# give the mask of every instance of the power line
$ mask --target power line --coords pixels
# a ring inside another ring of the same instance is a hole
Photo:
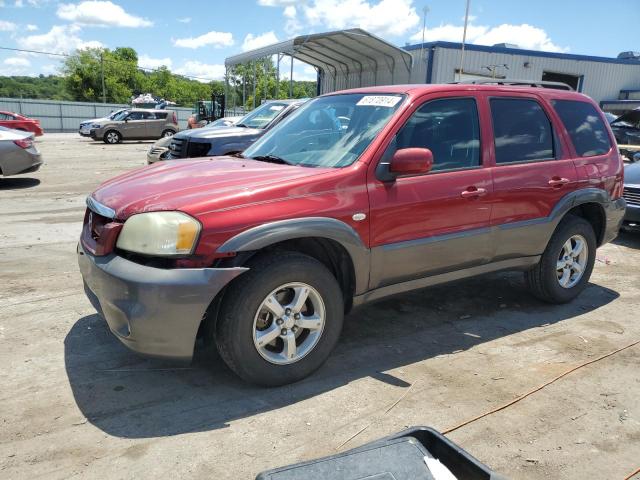
[[[14,51],[17,52],[37,54],[65,57],[72,57],[73,55],[65,53],[58,53],[16,48],[0,46],[0,50]],[[203,80],[209,82],[214,81],[214,80],[202,77],[194,76],[193,75],[179,74],[171,72],[174,76],[175,75],[198,80]],[[160,67],[155,69],[143,67],[136,65],[137,69],[151,73],[160,71]],[[118,63],[122,61],[106,58],[108,59],[104,59],[105,62]]]

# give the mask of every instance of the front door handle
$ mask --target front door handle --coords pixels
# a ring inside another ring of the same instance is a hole
[[[466,198],[471,198],[483,196],[486,194],[486,190],[487,189],[474,187],[472,186],[461,192],[461,197]]]
[[[553,187],[560,187],[570,182],[570,180],[566,178],[561,178],[556,176],[551,178],[548,182],[549,185]]]

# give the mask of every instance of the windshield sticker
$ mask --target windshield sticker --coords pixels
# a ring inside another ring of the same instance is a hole
[[[398,96],[365,96],[357,102],[356,106],[373,106],[394,107],[402,98]]]
[[[273,111],[279,111],[283,109],[285,107],[282,105],[273,105],[275,106],[271,106],[269,109]]]

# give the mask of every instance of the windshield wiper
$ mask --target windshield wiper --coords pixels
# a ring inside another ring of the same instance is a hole
[[[267,162],[279,164],[291,165],[295,165],[295,164],[275,155],[260,155],[253,157],[248,157],[254,160]]]
[[[237,152],[230,155],[232,157],[239,158],[243,159],[246,158],[241,152]]]
[[[233,126],[245,128],[249,128],[246,124],[242,123],[238,123]]]

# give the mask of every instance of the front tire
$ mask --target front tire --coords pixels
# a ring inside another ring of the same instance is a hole
[[[342,329],[344,310],[344,303],[341,290],[335,277],[323,264],[311,257],[297,253],[276,251],[255,261],[247,272],[231,285],[224,297],[216,326],[215,339],[218,350],[225,363],[237,374],[247,382],[270,387],[293,383],[309,375],[323,364],[337,343]]]
[[[573,215],[568,215],[561,222],[552,236],[539,263],[525,274],[526,281],[533,295],[545,302],[559,304],[566,303],[572,300],[584,290],[592,272],[595,261],[597,244],[595,234],[592,225],[584,219]]]
[[[103,139],[104,143],[111,144],[117,144],[121,142],[122,141],[122,137],[120,133],[114,130],[108,130],[104,135]]]
[[[164,138],[173,136],[176,133],[172,130],[169,129],[165,130],[164,130],[161,135],[161,138]]]

